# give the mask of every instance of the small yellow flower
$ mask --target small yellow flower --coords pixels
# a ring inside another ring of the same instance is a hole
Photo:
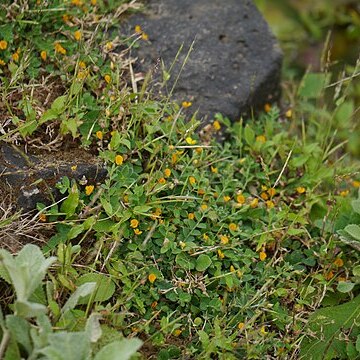
[[[79,61],[79,66],[81,69],[85,69],[86,67],[86,63],[83,61]]]
[[[265,326],[262,326],[260,330],[260,334],[264,336],[269,332],[267,331]]]
[[[192,137],[187,137],[185,140],[187,144],[191,145],[195,145],[197,141],[196,140],[191,138]]]
[[[103,138],[103,132],[99,130],[99,131],[96,132],[96,137],[100,140],[104,139]]]
[[[285,115],[287,118],[291,118],[292,116],[292,109],[288,109],[285,113]]]
[[[175,329],[173,333],[174,336],[177,337],[181,335],[182,331],[181,329]]]
[[[218,252],[217,253],[219,258],[222,259],[226,256],[224,254],[220,249],[216,251]]]
[[[340,258],[336,258],[333,263],[336,267],[342,267],[344,264],[343,260]]]
[[[131,219],[130,222],[130,227],[134,229],[138,227],[139,223],[140,222],[136,219]]]
[[[330,280],[334,277],[334,273],[331,271],[330,271],[325,275],[325,279],[329,281]]]
[[[43,61],[46,61],[47,59],[47,52],[43,50],[43,51],[40,52],[40,56]]]
[[[269,188],[265,185],[261,185],[262,192],[263,191],[265,191]]]
[[[223,198],[224,202],[227,202],[231,200],[231,197],[227,195],[226,194]]]
[[[39,221],[42,222],[46,222],[47,220],[47,216],[45,214],[41,213],[40,215],[39,213]]]
[[[69,22],[70,18],[69,19],[69,15],[65,14],[62,16],[62,20],[66,23]]]
[[[116,165],[122,165],[122,164],[124,160],[123,156],[119,155],[116,155],[115,160]]]
[[[142,234],[142,231],[137,228],[136,228],[132,231],[134,231],[134,234],[138,235]]]
[[[209,240],[209,236],[207,234],[203,234],[203,238],[205,241]]]
[[[216,119],[213,123],[213,127],[215,131],[219,131],[221,129],[221,125],[219,121],[217,120]]]
[[[77,165],[73,165],[72,167],[71,165],[71,170],[74,171],[78,170],[77,169]]]
[[[162,185],[166,183],[166,179],[163,177],[162,177],[158,180],[159,184],[163,184]]]
[[[256,208],[258,206],[258,202],[259,202],[258,198],[254,198],[250,203],[250,207],[252,208]]]
[[[195,149],[196,153],[201,154],[203,150],[203,148],[199,147],[198,147]]]
[[[208,209],[208,205],[207,204],[203,204],[199,207],[202,208],[200,209],[204,211]]]
[[[173,153],[171,159],[171,163],[174,164],[177,162],[178,158],[176,153]]]
[[[263,200],[268,200],[269,198],[268,194],[266,192],[262,192],[260,196]]]
[[[272,197],[276,194],[276,189],[272,188],[269,188],[267,191],[267,192],[271,198]]]
[[[136,25],[135,28],[135,32],[139,34],[143,33],[142,32],[142,29],[140,25]]]
[[[142,40],[146,40],[145,41],[149,40],[149,37],[147,33],[143,32],[141,35]]]
[[[188,215],[188,219],[193,220],[195,218],[195,214],[193,213],[189,213]]]
[[[229,242],[229,238],[227,237],[228,236],[222,235],[220,237],[220,242],[224,245],[228,244]]]
[[[266,113],[270,112],[271,108],[272,108],[271,104],[267,103],[266,103],[264,107],[265,112],[268,112]]]
[[[97,4],[97,0],[91,0],[91,5],[95,6]]]
[[[266,137],[264,135],[260,135],[256,137],[256,141],[261,143],[265,143],[266,141]]]
[[[183,109],[184,108],[188,108],[192,106],[192,102],[188,101],[183,101],[182,104]]]
[[[266,206],[270,209],[275,207],[275,205],[273,201],[269,200],[267,201],[266,202]]]
[[[180,241],[179,244],[182,249],[184,249],[186,247],[186,243],[182,241]]]
[[[263,261],[267,258],[267,256],[266,252],[262,251],[259,253],[259,258],[262,262]]]
[[[241,322],[238,324],[238,329],[241,330],[243,330],[245,327],[245,323]]]
[[[110,41],[106,43],[105,46],[106,50],[109,51],[113,49],[113,43]]]
[[[216,167],[211,166],[211,172],[217,174],[218,172],[218,168]]]
[[[86,78],[87,74],[88,76],[88,71],[79,71],[77,75],[77,79],[81,80]]]
[[[0,50],[5,50],[7,48],[8,44],[6,40],[1,40],[0,43]]]
[[[78,30],[74,32],[74,37],[76,41],[80,41],[82,37],[82,32],[79,30]]]
[[[66,55],[66,51],[67,52],[65,48],[59,43],[55,43],[54,48],[55,48],[55,52],[59,53],[63,55]]]
[[[341,197],[345,197],[349,194],[349,190],[344,190],[340,192],[340,195]]]
[[[192,186],[193,185],[197,182],[196,181],[195,177],[191,176],[189,178],[189,182]]]
[[[233,265],[231,265],[229,269],[231,270],[229,271],[233,273],[234,271],[235,273],[235,269]]]
[[[94,190],[94,185],[89,185],[85,187],[85,192],[88,197]]]
[[[171,169],[167,168],[164,170],[164,176],[167,178],[171,176]]]
[[[234,223],[230,223],[229,226],[229,230],[232,231],[236,231],[237,229],[237,225]]]
[[[300,186],[296,188],[296,190],[298,194],[302,194],[306,192],[306,189],[307,188],[303,187]]]
[[[109,84],[111,81],[112,80],[110,75],[108,74],[107,73],[104,77],[106,83]]]
[[[205,194],[205,190],[203,189],[199,189],[197,193],[199,193],[197,194],[201,196]]]
[[[0,65],[3,66],[7,64],[1,59],[0,60]]]
[[[360,186],[360,181],[355,180],[355,181],[352,182],[352,186],[356,188],[359,188]]]
[[[242,204],[244,204],[246,200],[244,195],[240,194],[239,193],[236,197],[236,199],[237,203]]]
[[[20,61],[19,60],[19,54],[20,53],[16,52],[12,54],[12,59],[16,62]]]
[[[123,199],[125,203],[129,203],[129,197],[126,193],[123,197]]]
[[[155,281],[157,277],[154,273],[152,273],[148,275],[148,278],[149,282],[153,284]]]

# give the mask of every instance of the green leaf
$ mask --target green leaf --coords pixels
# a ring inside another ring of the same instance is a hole
[[[0,262],[6,269],[11,279],[11,282],[14,286],[18,301],[22,301],[26,302],[35,290],[41,283],[47,271],[47,270],[56,259],[55,257],[45,258],[38,246],[30,244],[26,244],[16,257],[14,257],[4,249],[0,250]]]
[[[90,342],[85,332],[59,332],[48,335],[49,345],[45,348],[39,351],[46,356],[50,360],[88,360],[90,357],[91,348],[90,346]]]
[[[61,206],[60,210],[66,214],[66,218],[70,218],[74,214],[79,203],[79,191],[77,186],[75,182],[74,182],[70,190],[70,192],[68,196],[64,201]]]
[[[142,341],[138,339],[124,339],[122,340],[113,342],[107,345],[96,354],[94,360],[126,360],[130,359],[130,357],[136,353],[138,349],[142,346]]]
[[[140,206],[135,206],[133,210],[134,214],[145,214],[153,207],[146,205],[142,205]]]
[[[307,333],[312,334],[305,337],[301,345],[300,359],[323,359],[346,358],[346,348],[347,340],[350,335],[348,329],[356,329],[360,319],[360,295],[351,301],[344,304],[315,311],[308,321],[307,328]]]
[[[107,201],[103,196],[102,198],[101,196],[100,201],[106,213],[109,217],[113,216],[114,212],[113,214],[113,209],[111,203]]]
[[[253,129],[248,125],[246,125],[244,131],[244,138],[248,145],[252,146],[254,144],[255,140],[255,133]]]
[[[14,337],[18,343],[22,345],[25,349],[27,351],[28,355],[30,355],[32,351],[32,346],[30,336],[29,334],[30,330],[30,326],[28,322],[23,318],[15,315],[7,315],[6,318],[6,325],[8,329],[11,333],[12,337]]]
[[[46,313],[47,309],[44,305],[37,303],[26,301],[16,301],[14,304],[14,308],[17,315],[22,317],[25,318],[30,318],[37,317]]]
[[[360,241],[360,226],[355,224],[350,224],[345,227],[344,231],[348,234],[353,238],[358,241]]]
[[[360,199],[356,199],[358,200],[353,200],[351,203],[351,205],[354,211],[355,212],[360,215]]]
[[[352,270],[354,276],[359,277],[360,277],[360,265],[356,265],[358,266],[355,266]]]
[[[76,281],[76,285],[79,286],[88,283],[95,283],[96,285],[93,295],[91,299],[96,302],[102,302],[107,300],[111,298],[115,291],[115,285],[110,277],[103,274],[90,273],[82,276]],[[87,304],[90,299],[90,296],[86,296],[79,300],[77,304]]]
[[[212,262],[209,256],[205,254],[202,254],[197,258],[196,263],[196,270],[199,271],[204,271],[210,266]]]
[[[40,125],[50,120],[53,120],[58,118],[58,114],[55,110],[51,109],[49,109],[45,111],[41,117],[40,116],[39,123]]]
[[[337,286],[337,290],[340,292],[345,293],[351,292],[355,285],[355,284],[351,282],[348,282],[340,281]]]
[[[102,332],[101,326],[100,323],[101,315],[96,313],[92,313],[86,322],[85,331],[87,335],[90,340],[90,342],[95,343],[101,338]]]
[[[56,98],[53,102],[51,106],[51,110],[52,110],[59,115],[65,110],[65,106],[67,98],[67,97],[68,96],[64,95]]]
[[[360,335],[357,336],[356,345],[356,349],[360,354]]]
[[[84,284],[83,284],[76,289],[76,290],[70,297],[62,308],[61,310],[62,314],[64,314],[68,311],[74,309],[77,304],[78,304],[81,298],[88,296],[93,293],[96,288],[96,283],[94,282],[88,282]]]
[[[324,88],[329,82],[331,74],[317,73],[309,73],[304,76],[298,92],[299,96],[305,98],[314,99],[319,98]]]

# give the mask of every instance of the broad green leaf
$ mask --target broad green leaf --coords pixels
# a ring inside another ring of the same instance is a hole
[[[92,300],[96,302],[102,302],[107,300],[111,298],[115,291],[115,285],[110,277],[103,274],[94,273],[90,273],[82,276],[76,281],[76,285],[79,286],[88,283],[95,283],[96,285],[94,292],[91,297]],[[79,300],[77,304],[87,304],[90,299],[90,296],[86,296]]]
[[[244,138],[248,145],[252,146],[254,144],[255,140],[255,133],[253,129],[248,125],[246,125],[244,131]]]
[[[357,336],[356,345],[356,349],[360,354],[360,335]]]
[[[360,265],[356,265],[358,266],[355,266],[352,270],[354,276],[359,277],[360,277]]]
[[[354,211],[355,212],[360,215],[360,199],[356,199],[358,200],[353,200],[351,203],[352,207]]]
[[[56,98],[53,102],[51,106],[51,109],[59,115],[65,110],[65,106],[67,98],[67,97],[68,96],[64,95]]]
[[[7,315],[6,318],[6,326],[11,333],[12,337],[14,337],[18,343],[19,343],[24,347],[28,354],[32,353],[32,346],[30,337],[29,333],[30,329],[30,326],[28,322],[24,318],[14,315]]]
[[[39,123],[40,125],[50,120],[53,120],[58,118],[58,114],[55,110],[51,109],[49,109],[45,111],[41,117],[40,116]]]
[[[205,254],[202,254],[197,258],[196,263],[196,270],[199,271],[204,271],[210,266],[212,262],[209,256]]]
[[[30,318],[37,317],[46,313],[47,309],[44,305],[37,303],[26,301],[16,301],[14,304],[15,313],[19,316],[23,317],[24,318]]]
[[[94,313],[92,313],[86,322],[85,331],[90,341],[90,342],[94,343],[98,341],[102,335],[102,331],[100,323],[101,318],[102,318],[100,314]]]
[[[142,345],[142,341],[138,339],[124,339],[122,340],[113,342],[107,345],[98,352],[93,360],[127,360],[139,350]]]
[[[106,213],[109,217],[113,216],[113,209],[111,203],[108,201],[103,197],[102,198],[101,196],[100,201]]]
[[[318,98],[321,94],[324,88],[329,82],[331,74],[317,73],[309,73],[305,75],[299,88],[298,94],[302,97],[305,98],[314,99]]]
[[[90,342],[85,332],[59,332],[48,335],[49,345],[45,348],[39,351],[43,354],[50,360],[88,360],[90,357],[91,348],[90,347]]]
[[[135,206],[133,210],[134,214],[144,214],[148,212],[152,207],[147,205],[142,205],[138,206]]]
[[[340,281],[337,286],[337,290],[340,292],[344,293],[348,293],[349,292],[354,288],[355,284],[351,282],[348,282]]]
[[[94,282],[87,282],[78,287],[76,290],[70,297],[62,308],[61,312],[64,314],[68,311],[74,309],[77,304],[78,304],[80,299],[84,297],[88,296],[93,293],[96,288],[96,283]]]
[[[26,244],[16,257],[13,256],[5,250],[0,250],[0,261],[7,271],[11,279],[11,282],[14,286],[18,301],[27,301],[30,296],[41,283],[47,271],[47,270],[56,259],[55,257],[45,258],[38,246],[30,244]]]
[[[68,196],[64,201],[61,206],[60,210],[66,214],[66,218],[70,218],[74,214],[79,203],[79,191],[77,186],[75,182],[71,188]]]
[[[346,349],[347,339],[352,336],[348,329],[355,331],[360,320],[360,295],[347,303],[315,311],[308,321],[306,334],[308,334],[301,343],[300,359],[308,360],[342,358],[346,358]]]
[[[345,227],[344,231],[348,234],[353,238],[358,241],[360,241],[360,226],[355,224],[350,224]]]

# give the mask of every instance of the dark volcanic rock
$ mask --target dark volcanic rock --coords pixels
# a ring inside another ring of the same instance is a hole
[[[89,184],[93,184],[103,181],[107,174],[106,169],[99,164],[96,159],[85,153],[62,154],[53,154],[45,157],[25,154],[22,150],[14,146],[3,143],[0,146],[0,186],[8,186],[10,190],[16,196],[19,208],[28,211],[35,209],[38,202],[50,204],[55,200],[59,200],[62,196],[55,187],[56,183],[64,176]]]
[[[171,72],[171,77],[167,84],[167,91],[162,90],[166,95],[172,87],[193,41],[193,49],[177,83],[173,95],[179,101],[193,101],[192,111],[199,109],[199,116],[210,119],[218,111],[233,120],[237,119],[243,114],[278,99],[280,92],[279,87],[282,57],[279,47],[267,24],[251,0],[148,0],[144,13],[129,16],[125,31],[128,35],[134,32],[135,25],[140,25],[142,29],[149,37],[149,41],[141,40],[139,49],[134,49],[132,54],[140,60],[140,71],[151,71],[157,83],[162,81],[162,70],[160,65],[162,61],[168,71],[182,44],[185,44]],[[155,92],[160,90],[155,87]]]

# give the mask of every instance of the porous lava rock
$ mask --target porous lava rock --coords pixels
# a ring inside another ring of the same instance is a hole
[[[19,147],[5,143],[0,143],[0,184],[3,192],[7,190],[12,192],[12,196],[17,200],[17,207],[25,211],[30,211],[36,208],[36,204],[40,202],[48,205],[64,196],[56,188],[55,186],[65,175],[70,179],[75,179],[84,185],[89,184],[93,185],[104,180],[108,172],[97,159],[85,151],[73,150],[54,154],[34,155],[27,154]]]
[[[139,36],[149,40],[140,39],[131,54],[138,59],[138,67],[134,69],[139,73],[151,72],[153,80],[153,90],[168,95],[174,85],[173,98],[180,102],[187,101],[192,102],[191,112],[198,110],[198,118],[211,120],[215,113],[219,112],[233,120],[237,120],[243,115],[264,106],[265,103],[276,101],[280,93],[280,78],[282,59],[282,53],[275,38],[271,32],[268,25],[251,0],[150,0],[145,3],[145,11],[131,15],[128,19],[123,31],[128,35],[134,34],[136,25],[142,27]],[[168,71],[171,77],[164,87],[159,87]],[[183,71],[178,78],[181,67]],[[175,60],[174,66],[169,70]],[[193,50],[189,53],[191,46]]]

